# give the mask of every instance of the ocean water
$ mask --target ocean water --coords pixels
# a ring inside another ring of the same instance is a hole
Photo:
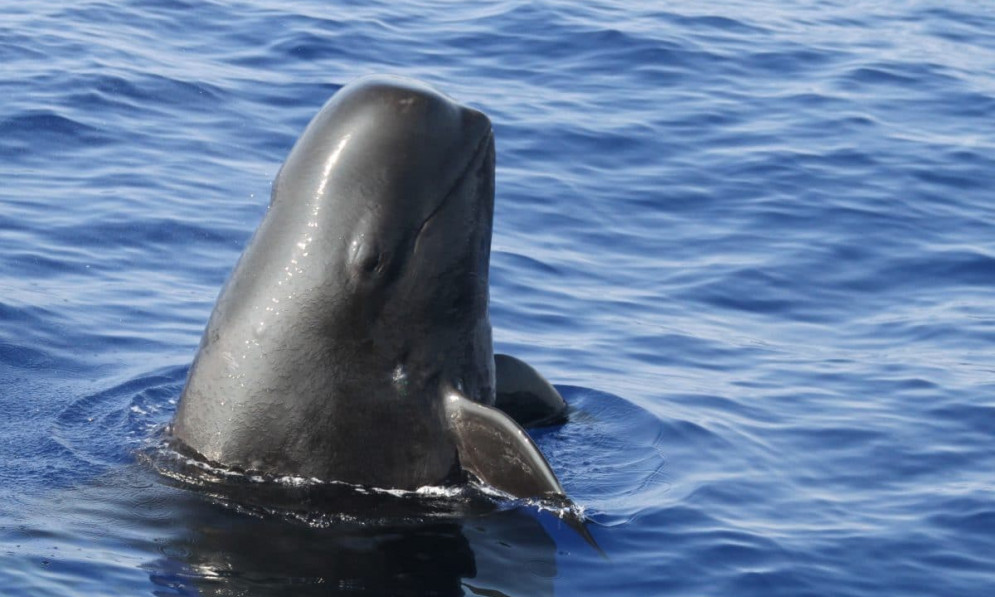
[[[964,1],[481,2],[67,1],[0,2],[0,595],[265,595],[316,594],[471,595],[992,595],[995,587],[995,5]],[[499,159],[490,293],[496,348],[529,361],[557,385],[573,408],[571,422],[533,434],[572,498],[583,510],[602,555],[553,513],[529,503],[502,503],[481,514],[383,521],[372,513],[334,520],[260,512],[166,480],[142,459],[172,412],[217,292],[266,208],[271,181],[298,134],[332,92],[370,72],[418,77],[492,117]]]

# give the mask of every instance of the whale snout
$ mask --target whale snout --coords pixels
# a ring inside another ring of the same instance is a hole
[[[472,156],[477,148],[492,134],[492,126],[489,118],[481,111],[461,104],[421,82],[400,77],[370,76],[353,83],[341,99],[342,122],[351,122],[365,134],[389,139],[399,151],[417,149],[422,157],[430,157],[434,152],[450,163],[457,156]]]
[[[370,205],[389,197],[424,206],[426,214],[437,206],[440,198],[428,194],[452,188],[492,136],[491,122],[483,112],[461,104],[421,82],[394,76],[370,76],[355,81],[337,92],[307,127],[282,168],[277,181],[277,187],[289,187],[293,192],[281,193],[293,201],[345,203],[338,212],[349,212],[363,204]],[[342,193],[343,189],[360,192]]]

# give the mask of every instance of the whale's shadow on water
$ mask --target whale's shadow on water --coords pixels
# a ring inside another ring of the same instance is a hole
[[[189,495],[171,505],[183,526],[161,546],[161,557],[144,564],[150,580],[166,594],[227,595],[329,595],[342,593],[384,595],[552,595],[556,544],[534,517],[522,511],[500,511],[484,517],[386,521],[342,520],[320,527],[279,517],[250,514],[204,500],[201,496]]]
[[[175,461],[168,465],[149,459],[158,473],[169,472],[168,483],[157,482],[161,489],[180,492],[169,498],[170,517],[183,525],[161,545],[162,556],[144,565],[154,585],[201,595],[324,595],[346,593],[385,595],[552,595],[556,544],[532,513],[523,508],[500,509],[499,504],[468,486],[440,495],[367,491],[340,484],[291,484],[236,476],[218,483],[217,477],[199,488],[190,486],[195,477],[179,477]]]
[[[26,567],[42,563],[44,575],[22,586],[26,595],[37,589],[84,583],[97,592],[128,586],[122,593],[164,596],[403,595],[506,595],[552,595],[556,568],[557,542],[543,527],[543,516],[556,517],[531,507],[499,504],[482,509],[458,499],[456,508],[450,499],[430,498],[426,508],[418,508],[419,498],[380,496],[345,504],[345,509],[375,507],[374,511],[345,513],[313,512],[308,504],[299,504],[297,511],[230,502],[213,491],[181,489],[144,464],[134,464],[105,473],[83,485],[44,495],[23,504],[17,522],[0,526],[0,544],[14,546]]]

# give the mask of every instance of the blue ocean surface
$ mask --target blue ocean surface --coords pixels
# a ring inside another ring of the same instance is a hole
[[[521,2],[118,1],[42,2],[0,2],[0,592],[4,595],[492,595],[979,596],[995,594],[995,4],[969,1],[851,2],[834,1]],[[170,420],[214,299],[264,212],[274,175],[306,123],[341,85],[372,72],[416,77],[491,116],[499,159],[490,285],[496,350],[526,359],[555,383],[572,407],[568,424],[534,431],[535,439],[583,515],[601,554],[555,513],[531,503],[503,503],[480,515],[385,522],[373,514],[330,520],[253,510],[171,482],[142,459]]]

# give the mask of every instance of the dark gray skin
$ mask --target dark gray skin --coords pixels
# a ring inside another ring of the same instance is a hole
[[[501,356],[506,379],[496,378],[488,309],[488,274],[493,211],[495,153],[490,121],[483,113],[460,105],[419,82],[375,76],[354,82],[336,93],[309,124],[276,177],[270,208],[221,292],[194,361],[170,431],[176,440],[209,461],[242,470],[317,478],[385,488],[413,489],[457,478],[461,469],[519,498],[564,494],[543,456],[514,419],[525,425],[562,419],[567,407],[557,392],[531,368],[514,358]],[[505,397],[511,417],[499,410]]]

